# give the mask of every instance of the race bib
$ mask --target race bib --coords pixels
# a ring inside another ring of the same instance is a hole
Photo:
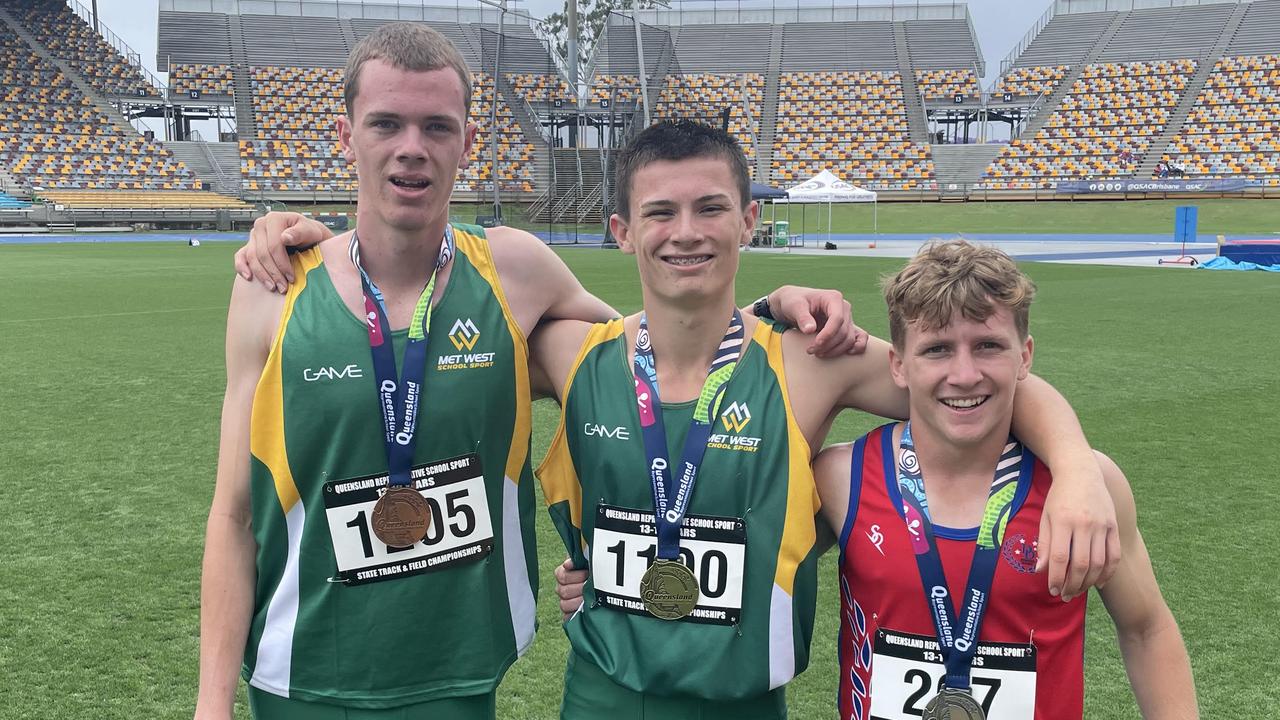
[[[410,481],[427,502],[431,516],[425,539],[407,548],[394,548],[381,543],[371,530],[370,521],[374,506],[389,484],[387,474],[329,482],[324,485],[326,515],[338,571],[334,580],[353,585],[394,579],[449,567],[483,558],[493,551],[493,532],[479,455],[470,454],[413,467]]]
[[[699,586],[699,599],[694,610],[683,621],[735,626],[740,620],[746,547],[745,522],[739,518],[688,515],[684,518],[680,532],[680,561],[693,572]],[[657,538],[653,512],[599,504],[591,550],[591,581],[600,602],[607,607],[636,614],[651,616],[640,597],[641,577],[656,558]]]
[[[871,719],[876,720],[918,720],[930,699],[940,691],[945,672],[941,650],[935,638],[880,629],[876,634],[871,683]],[[973,697],[982,706],[988,720],[1033,720],[1036,686],[1036,648],[1028,644],[980,643],[972,664],[971,685]]]

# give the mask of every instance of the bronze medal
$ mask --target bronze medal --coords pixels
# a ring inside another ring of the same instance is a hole
[[[666,620],[677,620],[689,615],[695,608],[700,595],[696,579],[692,571],[679,561],[656,560],[645,572],[641,579],[640,588],[640,596],[647,611],[655,617]]]
[[[929,701],[923,712],[922,720],[985,720],[986,716],[982,708],[968,691],[948,688],[944,688]]]
[[[413,488],[406,486],[390,486],[378,500],[373,509],[370,525],[376,537],[389,547],[398,548],[410,547],[425,537],[431,521],[431,510],[425,499]]]

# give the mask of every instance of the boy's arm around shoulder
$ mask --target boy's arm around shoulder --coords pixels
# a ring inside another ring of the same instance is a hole
[[[1074,411],[1066,399],[1046,381],[1031,373],[1019,383],[1014,399],[1012,433],[1050,467],[1055,480],[1046,499],[1039,530],[1040,554],[1037,571],[1046,570],[1050,593],[1068,600],[1108,581],[1118,564],[1121,553],[1114,506],[1093,451],[1090,447]]]
[[[1145,544],[1137,527],[1135,502],[1129,484],[1118,466],[1107,456],[1097,452],[1098,463],[1116,508],[1122,557],[1112,579],[1098,591],[1116,626],[1118,640],[1133,690],[1143,717],[1165,720],[1190,720],[1198,717],[1196,696],[1188,654],[1176,622],[1161,594]]]
[[[528,232],[508,227],[498,227],[486,230],[491,252],[509,305],[527,338],[538,323],[544,320],[565,319],[599,322],[618,316],[616,311],[587,291],[560,258],[542,241]]]
[[[239,672],[253,606],[256,544],[252,533],[249,488],[250,446],[250,423],[254,395],[271,346],[285,298],[238,276],[234,284],[227,322],[226,349],[227,383],[222,412],[217,475],[208,521],[201,584],[200,655],[199,689],[195,717],[231,719]]]
[[[820,357],[808,353],[809,338],[797,332],[783,334],[783,349],[789,399],[799,425],[814,452],[821,447],[833,419],[843,409],[852,408],[887,418],[905,418],[909,409],[907,393],[894,383],[889,367],[889,343],[873,336],[866,340],[865,351],[855,355]]]
[[[532,393],[535,398],[547,397],[562,401],[569,374],[581,350],[582,345],[592,326],[588,323],[576,320],[556,320],[539,324],[529,339],[529,363]]]

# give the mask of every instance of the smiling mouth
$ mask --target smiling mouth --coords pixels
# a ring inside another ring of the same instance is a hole
[[[408,180],[396,177],[391,177],[390,182],[398,187],[409,189],[425,189],[430,185],[430,181],[425,179]]]
[[[950,408],[962,410],[969,409],[982,405],[988,400],[990,396],[985,395],[981,396],[968,398],[944,398],[939,401]]]
[[[696,256],[667,256],[662,258],[665,263],[680,266],[692,266],[711,260],[711,255],[700,255]]]

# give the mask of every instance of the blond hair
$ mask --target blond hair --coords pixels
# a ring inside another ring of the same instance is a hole
[[[907,324],[917,322],[926,330],[946,328],[956,313],[974,322],[983,322],[992,315],[997,304],[1008,309],[1013,316],[1020,338],[1026,340],[1029,330],[1029,309],[1036,292],[1035,286],[1006,253],[995,248],[973,245],[963,240],[929,242],[897,275],[883,277],[881,284],[889,313],[891,341],[900,351],[904,346]]]
[[[352,117],[354,101],[358,93],[359,76],[364,63],[376,59],[380,59],[402,70],[425,72],[445,68],[453,69],[461,81],[466,112],[469,117],[472,93],[471,77],[465,62],[457,48],[448,38],[424,23],[396,22],[379,26],[374,32],[357,42],[349,56],[345,71],[344,98],[348,117]]]

